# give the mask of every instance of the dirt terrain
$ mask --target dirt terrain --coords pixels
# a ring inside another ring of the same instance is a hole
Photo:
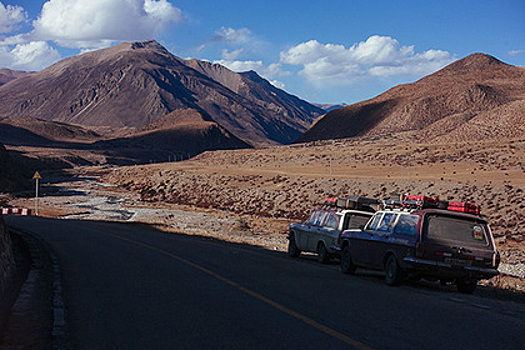
[[[226,240],[264,246],[270,249],[286,250],[287,242],[285,235],[289,224],[304,218],[328,196],[361,195],[384,199],[394,193],[425,194],[447,200],[468,201],[481,205],[482,213],[489,221],[502,256],[501,276],[484,283],[525,292],[525,218],[524,214],[525,166],[525,140],[513,140],[430,145],[415,141],[409,134],[400,134],[394,137],[319,142],[300,145],[273,147],[255,150],[218,151],[204,153],[188,161],[115,168],[105,167],[76,168],[75,175],[92,180],[53,184],[47,187],[48,194],[40,200],[41,214],[48,216],[147,223],[166,230],[213,237]],[[32,206],[32,199],[17,199],[11,205]]]

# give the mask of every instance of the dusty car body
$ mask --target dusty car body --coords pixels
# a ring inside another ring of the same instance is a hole
[[[353,209],[342,209],[337,206],[336,201],[333,201],[333,205],[326,205],[322,208],[314,210],[308,219],[300,223],[295,223],[290,225],[288,237],[289,241],[288,250],[289,255],[293,257],[298,257],[303,252],[316,252],[318,256],[318,261],[322,263],[328,263],[331,258],[339,255],[339,251],[338,246],[341,232],[348,229],[361,227],[365,225],[373,214],[373,210],[368,207],[362,207],[361,210]]]
[[[439,280],[443,283],[454,282],[461,293],[474,293],[478,280],[490,278],[498,274],[497,269],[500,259],[487,221],[480,216],[452,210],[426,208],[424,209],[390,209],[378,211],[364,228],[344,231],[341,235],[340,245],[341,257],[341,270],[345,273],[353,273],[357,267],[380,270],[385,271],[385,280],[387,284],[398,285],[407,277],[418,279]]]

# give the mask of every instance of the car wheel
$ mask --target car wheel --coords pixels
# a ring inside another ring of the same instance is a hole
[[[394,255],[390,255],[387,260],[385,266],[385,280],[387,284],[392,286],[396,286],[400,285],[403,279],[403,271],[398,264],[396,259]]]
[[[317,245],[318,262],[325,264],[329,262],[330,260],[330,256],[323,242],[319,242],[318,247]]]
[[[353,263],[350,251],[350,249],[349,245],[345,245],[342,252],[341,257],[341,263],[340,268],[341,266],[341,271],[346,274],[354,274],[356,270],[356,266]]]
[[[473,294],[476,289],[477,285],[477,280],[473,279],[463,278],[462,279],[458,279],[456,282],[456,286],[459,292],[465,294]]]
[[[289,256],[296,258],[301,254],[301,252],[298,248],[295,241],[295,237],[296,236],[292,235],[289,237],[288,252]]]

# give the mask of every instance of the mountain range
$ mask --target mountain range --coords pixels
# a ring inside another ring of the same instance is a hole
[[[370,135],[384,135],[408,131],[417,137],[428,141],[447,142],[509,138],[516,138],[525,136],[525,67],[518,67],[506,64],[489,55],[478,53],[466,57],[412,84],[399,85],[372,99],[341,108],[330,112],[318,119],[315,123],[297,142],[304,142],[325,139],[336,139]]]
[[[185,60],[173,55],[155,41],[127,43],[65,59],[39,72],[20,72],[0,68],[0,144],[17,148],[18,152],[10,152],[16,157],[33,152],[26,161],[45,160],[46,167],[69,167],[81,164],[131,164],[187,158],[207,150],[247,148],[359,136],[405,133],[430,142],[447,142],[525,137],[525,68],[508,65],[487,54],[473,54],[411,84],[399,85],[372,99],[351,105],[313,105],[279,89],[252,71],[236,73],[220,65],[193,59]],[[28,163],[16,158],[19,164]],[[3,160],[9,159],[4,151]]]
[[[173,112],[188,109],[195,110],[216,123],[236,137],[253,146],[291,143],[305,131],[314,119],[325,112],[321,109],[310,104],[277,88],[253,72],[236,73],[222,66],[203,61],[181,59],[173,55],[154,40],[142,42],[125,43],[106,49],[90,52],[63,60],[37,73],[23,74],[16,78],[6,72],[5,84],[0,87],[0,118],[7,120],[22,118],[31,118],[80,126],[94,130],[111,130],[111,135],[125,129],[144,127]]]

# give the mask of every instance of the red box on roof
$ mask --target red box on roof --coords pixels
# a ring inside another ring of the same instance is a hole
[[[472,203],[464,202],[451,202],[453,201],[449,202],[448,210],[462,212],[479,215],[480,213],[480,206]]]

